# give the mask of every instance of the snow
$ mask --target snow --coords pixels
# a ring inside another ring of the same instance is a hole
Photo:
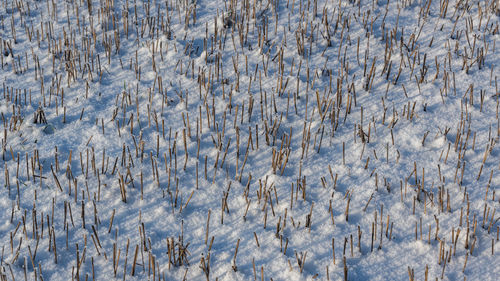
[[[0,205],[1,277],[6,280],[62,280],[315,280],[431,280],[498,280],[500,180],[498,61],[499,1],[413,0],[346,1],[330,0],[253,1],[151,0],[61,1],[5,0],[0,3],[1,92],[0,97],[2,159],[0,163]]]

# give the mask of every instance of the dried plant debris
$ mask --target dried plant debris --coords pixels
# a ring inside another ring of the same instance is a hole
[[[1,247],[0,280],[399,280],[408,276],[408,280],[497,280],[500,273],[499,262],[500,208],[500,160],[499,2],[494,0],[233,0],[201,1],[191,0],[141,1],[129,0],[71,1],[0,0],[0,165]]]
[[[46,121],[45,113],[42,107],[40,105],[34,114],[34,118],[33,123],[38,124],[47,124],[47,119]]]

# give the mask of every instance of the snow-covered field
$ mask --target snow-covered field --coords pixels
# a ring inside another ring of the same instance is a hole
[[[496,0],[182,0],[150,1],[126,0],[0,0],[1,114],[0,236],[2,280],[230,280],[499,280],[500,177],[499,48],[500,3]]]

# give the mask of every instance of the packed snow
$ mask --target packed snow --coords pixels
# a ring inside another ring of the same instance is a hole
[[[0,220],[1,280],[406,280],[499,280],[500,194],[500,135],[498,71],[500,2],[493,0],[216,0],[148,0],[0,0],[1,92],[0,96],[1,130]]]

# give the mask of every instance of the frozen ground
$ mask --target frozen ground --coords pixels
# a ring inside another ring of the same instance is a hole
[[[138,1],[134,0],[0,0],[1,83],[0,110],[2,116],[0,175],[0,235],[2,280],[340,280],[499,280],[499,258],[500,180],[498,52],[500,6],[496,0],[381,0],[377,1],[297,0]]]

